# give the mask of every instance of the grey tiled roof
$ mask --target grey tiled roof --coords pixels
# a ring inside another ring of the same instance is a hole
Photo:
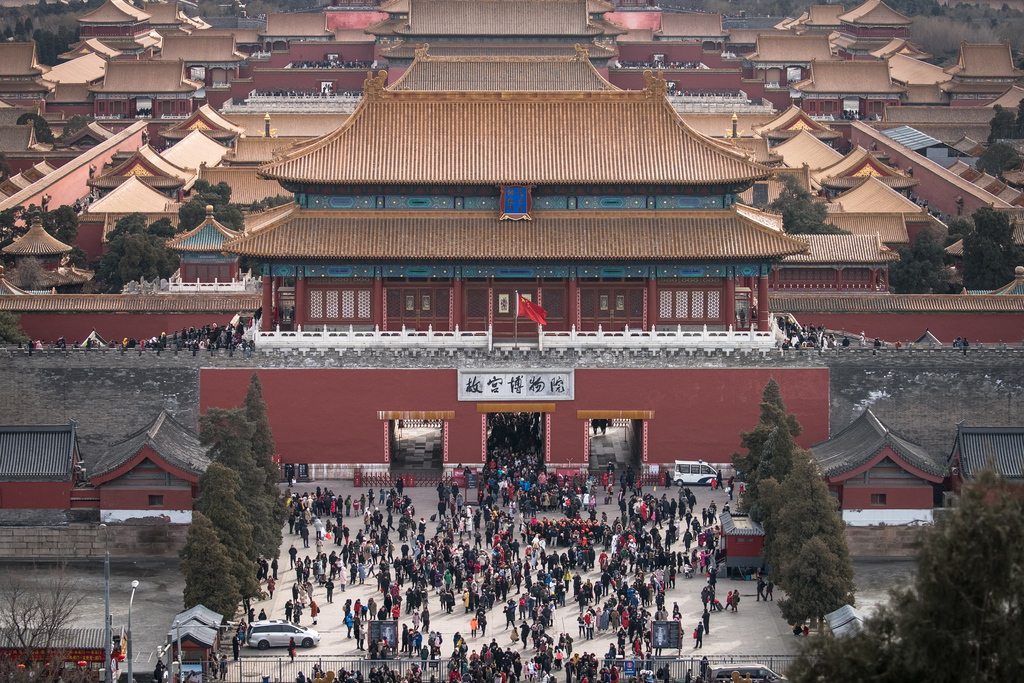
[[[20,426],[0,426],[0,481],[70,481],[77,448],[75,422],[64,425]]]
[[[190,622],[195,622],[209,626],[219,626],[223,620],[224,616],[202,605],[198,605],[180,613],[175,616],[171,623],[178,622],[183,625]]]
[[[744,523],[737,525],[736,520],[730,512],[722,512],[719,517],[724,535],[739,535],[760,536],[764,536],[764,531],[760,524],[750,519],[745,515],[737,515],[737,518],[742,519]]]
[[[1024,427],[967,427],[961,424],[958,428],[956,440],[951,454],[951,458],[959,451],[963,479],[971,478],[988,465],[990,457],[995,470],[1008,478],[1015,479],[1024,478]]]
[[[943,470],[931,455],[920,446],[909,441],[894,433],[875,416],[869,408],[863,414],[847,427],[828,440],[812,446],[814,454],[826,476],[831,477],[854,469],[868,462],[887,445],[907,463],[934,476],[943,476]]]
[[[123,440],[108,447],[105,454],[90,466],[90,476],[97,477],[112,471],[130,461],[143,447],[148,446],[169,464],[192,474],[199,475],[203,473],[211,462],[205,447],[201,445],[197,436],[188,429],[173,419],[166,411],[162,411],[151,423]]]

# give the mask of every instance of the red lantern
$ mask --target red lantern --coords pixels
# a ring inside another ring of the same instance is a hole
[[[27,667],[23,664],[18,664],[17,667],[19,669],[24,669]]]
[[[89,665],[88,664],[86,661],[82,660],[80,661],[78,661],[77,664],[80,667],[84,668]]]

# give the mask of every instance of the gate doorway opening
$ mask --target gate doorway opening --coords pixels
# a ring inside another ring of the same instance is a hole
[[[448,452],[448,421],[454,418],[454,411],[381,411],[378,416],[385,421],[384,446],[384,461],[389,463],[391,472],[397,474],[416,474],[437,473],[442,471]]]
[[[608,483],[617,482],[620,475],[632,467],[632,472],[641,472],[643,462],[647,462],[647,421],[653,419],[654,415],[653,411],[577,411],[577,417],[583,422],[584,434],[584,451],[589,471],[597,475],[614,472],[614,480]]]
[[[484,443],[486,463],[494,463],[501,469],[511,466],[517,459],[522,459],[527,466],[535,470],[543,467],[546,460],[546,445],[549,441],[548,432],[550,425],[545,412],[488,412],[483,415]]]

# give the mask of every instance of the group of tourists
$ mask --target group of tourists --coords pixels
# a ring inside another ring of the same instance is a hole
[[[429,661],[449,655],[449,678],[474,683],[547,679],[555,671],[565,671],[567,681],[614,683],[620,674],[614,663],[625,657],[652,658],[651,621],[684,620],[678,604],[666,601],[666,589],[699,570],[710,576],[701,598],[705,607],[694,631],[695,647],[701,647],[715,609],[718,541],[716,505],[695,511],[696,497],[685,487],[676,494],[645,492],[631,467],[621,474],[619,491],[599,486],[596,479],[546,473],[543,463],[542,414],[516,414],[489,422],[489,459],[472,494],[455,480],[438,484],[438,513],[420,517],[399,480],[393,488],[342,496],[326,489],[290,496],[289,530],[315,552],[301,561],[294,543],[288,552],[296,578],[285,616],[296,623],[312,611],[314,590],[324,590],[329,604],[351,584],[372,582],[377,591],[368,601],[346,599],[341,612],[347,636],[373,660],[404,656]],[[457,612],[467,618],[466,627],[449,638],[431,628],[431,615]],[[573,651],[573,642],[592,639],[597,631],[613,634],[612,644],[602,658]],[[401,631],[372,640],[366,630],[370,621],[397,620],[404,615]],[[621,514],[612,519],[596,512],[597,496],[617,496]],[[573,609],[577,628],[575,636],[555,628],[554,613]],[[725,609],[737,609],[739,599],[729,595]],[[469,643],[473,637],[491,640],[482,646]],[[378,673],[389,681],[388,668]]]

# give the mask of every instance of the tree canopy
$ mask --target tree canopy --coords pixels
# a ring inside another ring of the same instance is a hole
[[[214,219],[229,229],[240,231],[244,229],[244,216],[239,206],[230,202],[232,191],[229,185],[222,181],[213,186],[207,181],[200,179],[194,183],[191,198],[179,207],[179,231],[188,231],[200,225],[205,219],[207,205],[212,206]]]
[[[927,680],[931,683],[957,683],[968,680],[980,683],[1001,683],[1017,676],[1024,661],[1021,646],[1024,639],[1024,489],[987,470],[964,488],[959,506],[936,516],[935,526],[921,528],[916,571],[910,584],[891,591],[889,601],[866,620],[862,634],[852,638],[824,637],[810,641],[802,657],[789,669],[788,676],[793,683],[832,683],[836,681],[868,681],[886,683]]]
[[[0,343],[9,344],[23,344],[29,341],[29,337],[20,326],[18,316],[12,313],[4,311],[0,311]]]
[[[976,166],[979,170],[998,177],[1003,172],[1019,168],[1022,162],[1022,158],[1015,148],[1007,143],[995,142],[987,147],[978,158]]]
[[[210,520],[201,512],[194,510],[185,545],[180,552],[180,569],[185,579],[184,606],[186,610],[200,604],[232,619],[242,596],[232,571],[232,564],[226,548],[220,539]]]
[[[795,178],[789,175],[781,177],[785,187],[780,194],[769,206],[770,211],[782,214],[783,220],[783,227],[786,232],[792,234],[847,234],[842,230],[828,222],[827,209],[823,203],[813,201],[813,197],[810,192],[803,188]]]
[[[162,218],[148,225],[144,214],[134,213],[119,220],[107,238],[107,251],[103,256],[97,269],[96,278],[103,283],[105,291],[112,293],[120,293],[128,282],[144,277],[148,280],[168,278],[178,269],[179,257],[166,247],[166,240],[174,234],[173,228],[167,218]]]
[[[49,144],[55,142],[55,138],[49,125],[43,117],[38,114],[29,112],[19,116],[16,122],[17,125],[23,125],[29,122],[34,126],[36,141]]]
[[[987,142],[993,143],[1000,139],[1011,139],[1016,137],[1016,114],[1014,110],[1005,108],[998,104],[993,107],[994,115],[990,122],[990,131]]]
[[[889,282],[894,292],[901,294],[948,293],[952,291],[952,272],[946,264],[946,252],[941,243],[933,237],[928,230],[919,233],[912,244],[901,248],[899,252],[900,260],[889,265]]]
[[[1004,286],[1013,280],[1015,267],[1021,264],[1022,254],[1013,237],[1014,230],[1008,216],[989,207],[983,207],[971,215],[975,230],[965,235],[963,243],[963,284],[967,290],[991,290]]]

